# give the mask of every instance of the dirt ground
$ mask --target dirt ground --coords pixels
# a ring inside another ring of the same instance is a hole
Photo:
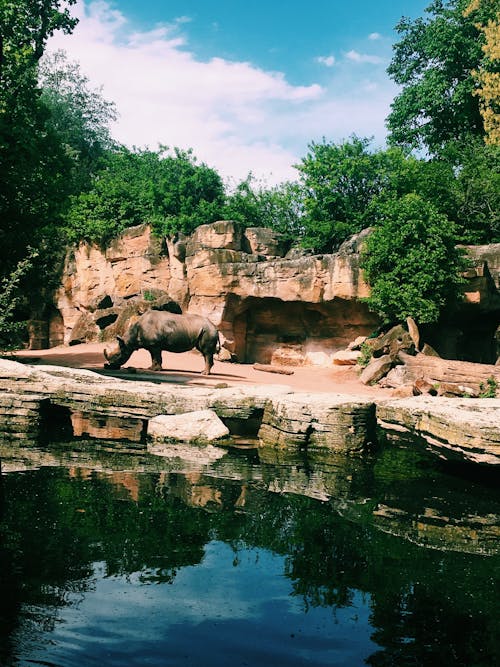
[[[147,370],[151,362],[149,354],[144,350],[135,351],[129,360],[119,371],[111,371],[103,368],[105,360],[103,355],[104,343],[90,343],[73,346],[61,346],[45,350],[25,350],[14,352],[13,357],[30,364],[41,364],[58,365],[92,370],[110,376],[128,379],[152,380],[178,384],[214,387],[225,384],[231,386],[280,384],[289,386],[293,391],[320,392],[328,392],[369,396],[390,396],[391,390],[363,385],[358,378],[358,372],[355,367],[333,365],[329,368],[309,367],[294,367],[291,375],[280,374],[256,370],[251,364],[228,363],[216,361],[209,377],[199,374],[205,365],[201,354],[196,351],[177,354],[163,352],[163,366],[165,370],[155,372]]]

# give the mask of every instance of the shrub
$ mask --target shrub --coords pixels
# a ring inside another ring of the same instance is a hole
[[[19,262],[14,270],[11,274],[3,279],[0,284],[0,349],[12,349],[18,347],[23,334],[25,330],[25,322],[18,322],[14,320],[16,310],[21,299],[19,288],[22,279],[32,267],[34,259],[38,256],[38,252],[30,248],[28,256]]]
[[[432,323],[438,320],[445,307],[457,303],[459,296],[459,288],[463,281],[459,273],[464,267],[463,254],[456,247],[456,227],[445,215],[438,213],[433,205],[416,194],[409,194],[397,200],[391,200],[381,205],[379,223],[367,240],[362,254],[361,265],[371,289],[371,295],[366,300],[371,310],[378,313],[385,322],[404,321],[409,315],[420,323]]]

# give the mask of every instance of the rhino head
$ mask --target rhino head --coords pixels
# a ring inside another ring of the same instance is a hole
[[[108,363],[104,363],[104,368],[113,369],[118,369],[128,360],[131,355],[128,351],[125,343],[123,339],[119,336],[117,336],[117,344],[109,351],[105,348],[103,352],[106,359]]]

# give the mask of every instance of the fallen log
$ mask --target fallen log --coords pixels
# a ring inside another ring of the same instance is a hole
[[[489,386],[488,379],[495,386],[500,388],[500,366],[461,361],[444,359],[437,357],[425,355],[420,353],[414,356],[401,351],[398,356],[400,361],[404,364],[404,370],[405,382],[414,382],[423,378],[432,384],[448,383],[472,388],[478,395],[488,390]]]
[[[267,364],[253,363],[253,367],[255,370],[279,374],[290,375],[294,373],[294,371],[287,368],[282,367],[274,365]]]

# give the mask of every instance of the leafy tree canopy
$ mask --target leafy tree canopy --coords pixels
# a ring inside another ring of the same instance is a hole
[[[191,233],[198,225],[219,219],[224,201],[223,184],[218,173],[204,164],[198,164],[191,151],[183,151],[176,148],[172,151],[162,146],[160,151],[138,150],[133,151],[123,148],[108,154],[103,163],[103,167],[93,179],[92,187],[74,198],[68,217],[68,236],[71,241],[89,240],[104,245],[127,227],[150,222],[158,235],[172,235],[178,232]]]
[[[380,315],[385,322],[402,321],[411,316],[420,324],[436,322],[446,307],[457,302],[461,281],[460,271],[464,266],[460,252],[456,247],[456,231],[454,223],[450,221],[429,202],[413,192],[397,200],[388,201],[381,207],[379,223],[368,237],[363,251],[361,264],[371,288],[371,294],[367,301],[369,307]]]
[[[480,110],[483,119],[485,130],[485,140],[487,144],[500,145],[500,4],[497,0],[491,3],[494,8],[496,4],[496,15],[491,16],[488,12],[484,11],[491,0],[471,0],[463,14],[477,21],[476,25],[484,35],[484,42],[482,47],[484,56],[478,70],[473,71],[474,78],[480,87],[475,91],[479,98]]]
[[[0,33],[2,37],[0,44],[0,78],[3,93],[7,89],[18,92],[25,83],[25,79],[33,73],[33,68],[43,55],[47,39],[59,30],[69,34],[77,24],[77,19],[71,17],[69,7],[75,4],[77,0],[3,0],[0,4]]]
[[[459,156],[457,160],[461,165],[456,171],[455,192],[456,196],[458,229],[460,242],[474,244],[500,243],[500,147],[491,144],[485,145],[481,142],[477,141],[461,148]]]
[[[401,38],[394,48],[394,55],[387,72],[403,89],[393,102],[392,109],[387,121],[392,143],[410,148],[425,148],[432,154],[440,154],[449,142],[465,143],[475,136],[484,137],[484,126],[478,96],[474,94],[476,87],[474,72],[480,65],[483,58],[482,47],[485,37],[478,24],[485,24],[494,19],[498,11],[498,0],[479,3],[473,14],[464,12],[470,0],[434,0],[426,10],[430,18],[418,18],[414,21],[403,17],[395,28]]]
[[[223,212],[224,218],[240,222],[246,227],[265,227],[276,230],[291,239],[296,239],[302,234],[302,218],[303,214],[302,189],[297,182],[285,182],[272,187],[267,187],[263,184],[255,181],[251,173],[245,180],[238,184],[232,193],[227,196]]]
[[[37,84],[37,65],[43,53],[46,41],[57,29],[70,33],[77,21],[70,16],[68,8],[76,1],[46,0],[2,0],[0,7],[0,170],[2,177],[0,184],[0,251],[2,259],[0,273],[6,276],[25,255],[28,244],[36,247],[40,228],[50,220],[57,219],[63,207],[66,194],[66,176],[70,163],[48,121],[49,113],[40,99],[40,91]]]
[[[303,244],[323,252],[332,252],[349,236],[360,231],[367,225],[366,211],[370,201],[382,190],[381,175],[378,168],[378,157],[368,150],[370,140],[354,137],[340,144],[329,143],[325,141],[310,144],[308,153],[297,166],[304,189],[305,227]]]
[[[104,99],[101,90],[89,88],[89,79],[82,74],[78,63],[68,61],[65,52],[59,51],[46,56],[40,61],[39,72],[39,80],[41,87],[41,100],[50,114],[50,126],[57,136],[65,152],[71,159],[74,165],[72,172],[74,182],[72,186],[75,194],[89,185],[89,180],[106,150],[113,148],[114,143],[111,137],[109,126],[117,117],[115,104]]]
[[[457,211],[457,196],[455,190],[455,177],[451,164],[439,159],[426,161],[413,157],[397,147],[384,150],[370,150],[370,139],[354,137],[348,141],[338,144],[324,142],[311,144],[309,153],[298,166],[304,190],[303,244],[320,252],[331,252],[337,249],[344,240],[366,228],[377,223],[380,208],[384,202],[415,192],[427,199],[432,200],[439,211],[454,219]]]

